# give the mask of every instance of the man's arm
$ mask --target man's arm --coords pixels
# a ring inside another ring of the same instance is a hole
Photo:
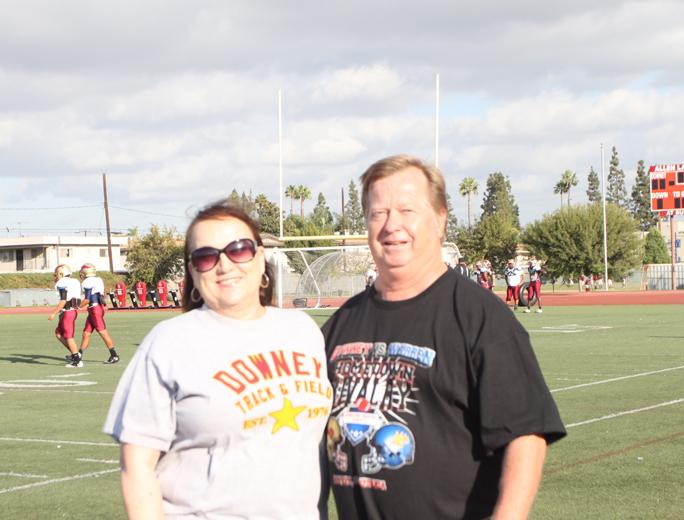
[[[526,435],[517,438],[510,442],[505,449],[502,472],[499,484],[499,497],[492,516],[493,520],[515,520],[527,518],[540,483],[547,446],[545,438],[536,435]]]
[[[54,317],[58,315],[60,311],[64,308],[66,304],[66,300],[60,300],[56,307],[54,309],[52,313],[48,316],[48,320],[51,321],[55,318]]]
[[[155,468],[160,456],[160,452],[154,449],[130,444],[121,444],[121,486],[127,515],[130,520],[163,520],[162,496],[158,479],[155,472]]]

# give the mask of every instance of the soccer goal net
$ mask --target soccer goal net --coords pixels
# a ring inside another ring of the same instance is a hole
[[[312,307],[337,307],[350,297],[366,289],[367,273],[374,263],[368,245],[357,245],[353,246],[327,246],[303,248],[273,248],[266,257],[273,267],[276,274],[276,302],[279,306]],[[453,267],[457,264],[460,253],[457,246],[452,243],[444,243],[442,249],[442,260]]]

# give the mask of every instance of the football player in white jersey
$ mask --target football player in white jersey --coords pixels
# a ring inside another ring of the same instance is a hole
[[[87,307],[88,317],[84,327],[80,350],[83,352],[89,347],[90,339],[93,330],[96,330],[109,350],[109,358],[103,363],[108,364],[118,363],[119,359],[113,341],[108,333],[104,319],[104,315],[106,306],[105,301],[105,292],[104,283],[102,279],[96,275],[96,269],[93,264],[87,263],[81,267],[80,274],[84,294],[84,298],[81,304],[81,310]]]
[[[507,263],[504,273],[507,285],[506,299],[506,303],[512,300],[513,302],[513,310],[516,310],[519,305],[519,294],[520,286],[524,278],[522,270],[517,267],[514,259],[510,259]]]
[[[53,311],[47,318],[51,321],[59,314],[59,321],[55,330],[55,334],[57,338],[71,354],[67,358],[68,363],[64,366],[71,368],[82,367],[83,363],[74,338],[75,321],[78,313],[77,311],[80,301],[81,287],[79,281],[71,277],[71,271],[68,265],[62,264],[56,267],[54,274],[55,288],[59,294],[59,302]]]

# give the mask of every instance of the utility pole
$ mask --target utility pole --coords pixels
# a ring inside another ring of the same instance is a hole
[[[102,174],[103,182],[104,208],[105,217],[106,221],[107,243],[108,248],[109,268],[110,273],[114,273],[113,265],[111,235],[110,222],[108,206],[108,200],[107,189],[106,174],[104,173]]]

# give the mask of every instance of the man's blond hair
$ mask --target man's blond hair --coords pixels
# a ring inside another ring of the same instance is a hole
[[[375,181],[390,176],[408,168],[413,167],[421,171],[425,177],[428,183],[428,188],[431,205],[437,214],[442,210],[448,211],[446,196],[446,190],[444,177],[440,170],[434,166],[428,165],[421,160],[411,155],[395,155],[380,160],[371,165],[361,176],[362,192],[362,207],[365,215],[367,215],[368,209],[368,200],[370,187]]]

